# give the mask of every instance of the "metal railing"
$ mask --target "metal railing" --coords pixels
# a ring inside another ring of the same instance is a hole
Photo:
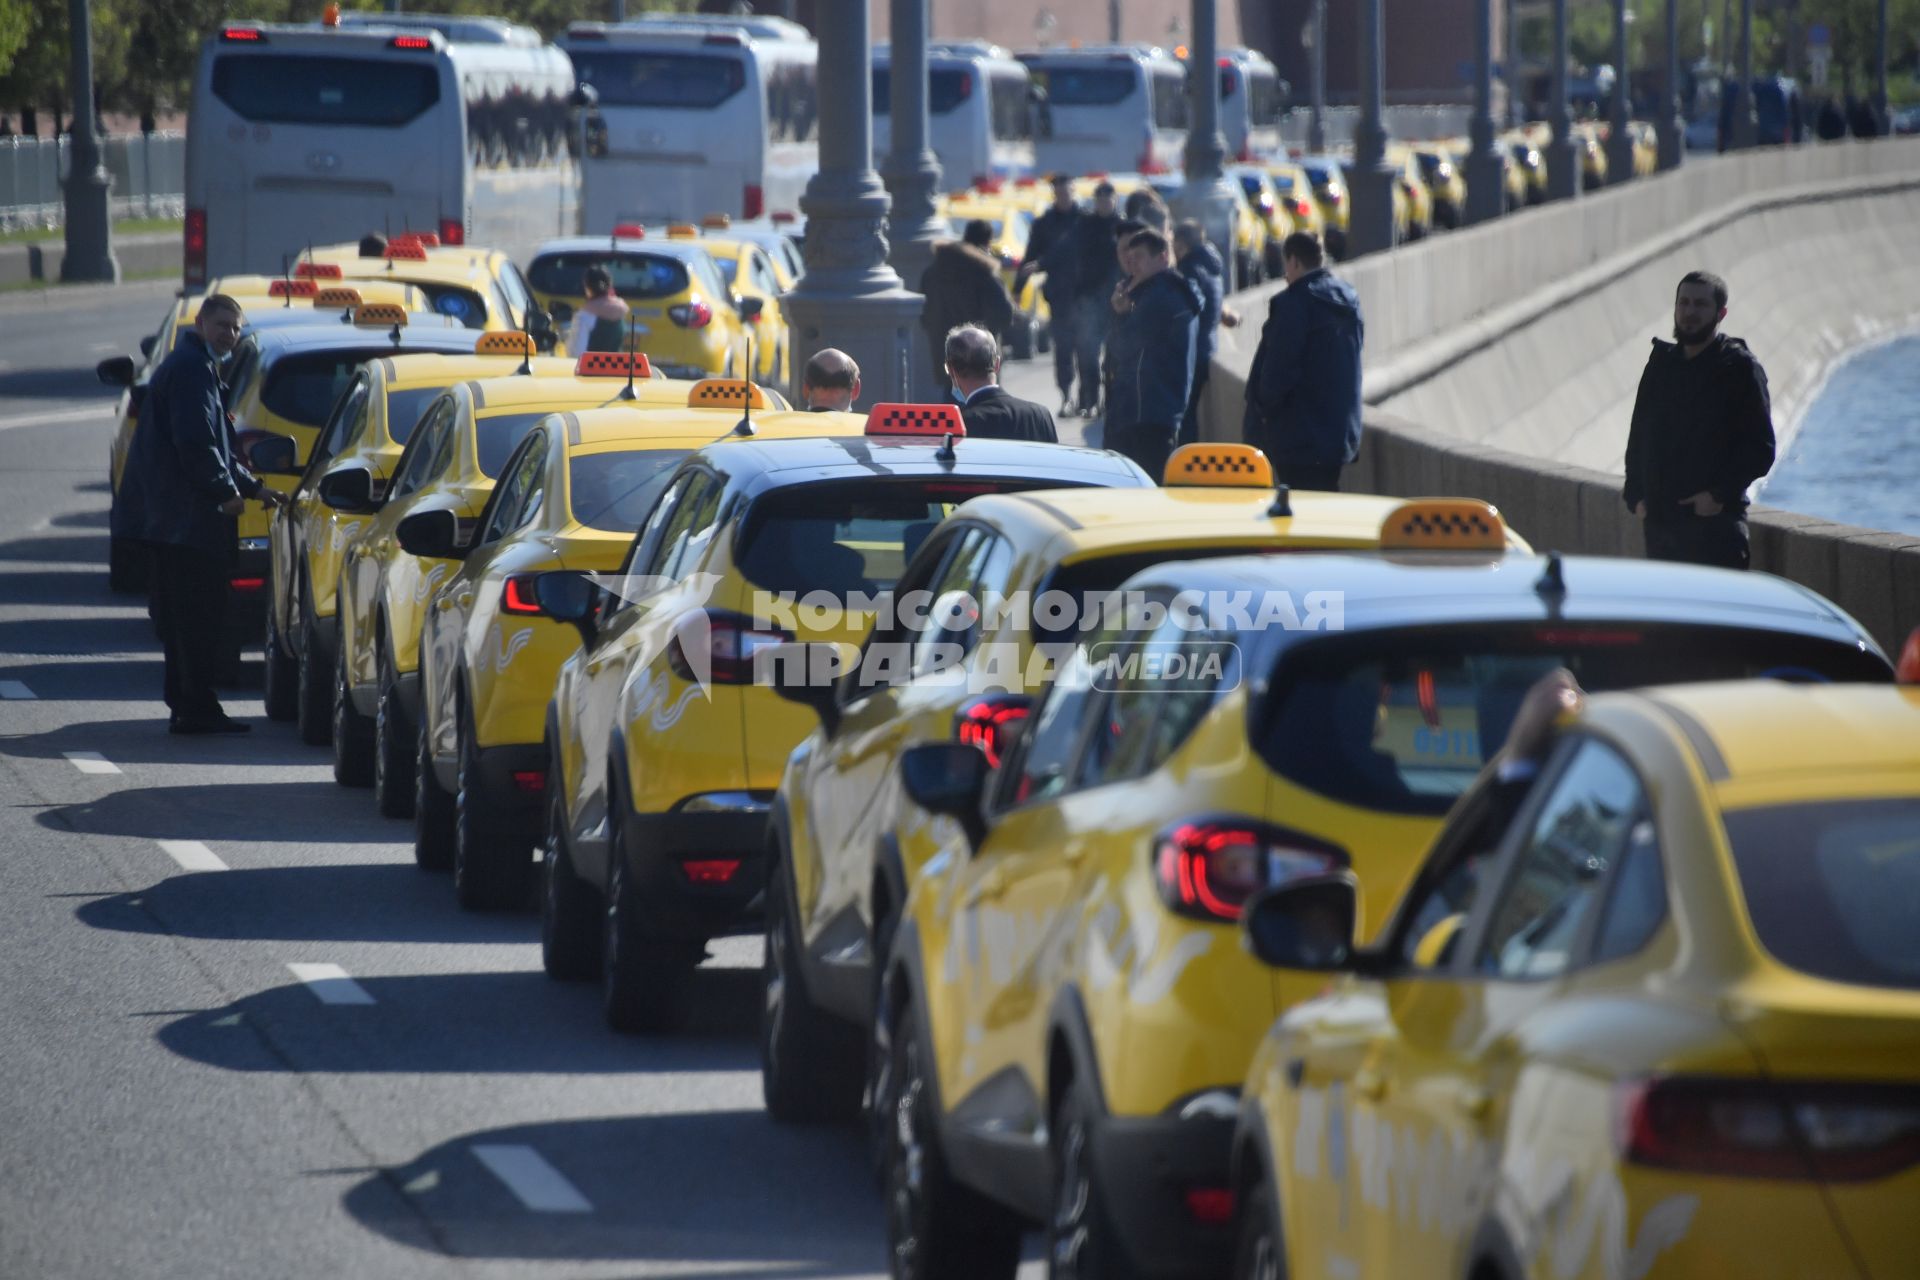
[[[109,204],[115,218],[167,218],[184,216],[185,138],[177,133],[111,136],[101,141],[103,162],[113,181]],[[69,166],[69,139],[13,138],[0,138],[0,230],[51,229],[61,226],[64,206],[63,185]]]

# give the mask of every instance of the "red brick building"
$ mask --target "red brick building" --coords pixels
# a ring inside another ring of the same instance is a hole
[[[1472,96],[1475,50],[1474,3],[1486,0],[1385,0],[1385,97],[1389,103],[1469,102]],[[1312,15],[1312,0],[1242,0],[1240,18],[1246,44],[1265,52],[1294,87],[1296,103],[1305,99],[1310,81],[1309,64],[1301,36]],[[1356,102],[1360,83],[1361,4],[1356,0],[1327,0],[1326,91],[1331,103]],[[1494,0],[1494,50],[1504,48],[1505,3]]]

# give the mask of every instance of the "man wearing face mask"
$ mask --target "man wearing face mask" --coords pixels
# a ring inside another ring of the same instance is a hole
[[[1723,279],[1702,270],[1686,274],[1675,290],[1674,343],[1656,339],[1637,392],[1626,455],[1623,501],[1644,522],[1648,558],[1742,569],[1749,567],[1750,551],[1746,516],[1748,486],[1770,470],[1776,455],[1765,370],[1743,341],[1718,332],[1727,312],[1728,291]]]
[[[151,378],[112,514],[113,535],[146,544],[152,552],[151,611],[165,650],[165,691],[171,733],[195,735],[245,733],[252,727],[225,715],[213,687],[231,570],[237,551],[237,519],[247,498],[284,506],[285,498],[252,475],[238,457],[223,399],[220,364],[237,346],[245,320],[239,302],[218,293],[204,299],[196,322]]]

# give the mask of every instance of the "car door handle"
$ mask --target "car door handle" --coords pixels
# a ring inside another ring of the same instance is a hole
[[[1382,1100],[1388,1091],[1387,1081],[1385,1077],[1377,1073],[1369,1071],[1363,1071],[1354,1076],[1353,1087],[1356,1095],[1365,1100],[1375,1102]]]

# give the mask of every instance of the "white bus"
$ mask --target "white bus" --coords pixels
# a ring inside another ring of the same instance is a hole
[[[358,239],[368,232],[433,231],[448,245],[480,241],[513,253],[571,226],[573,213],[567,170],[558,166],[492,170],[475,168],[470,147],[469,94],[483,97],[500,85],[501,47],[452,44],[438,30],[355,24],[349,27],[230,23],[205,40],[197,67],[188,130],[183,277],[189,290],[226,274],[279,273],[306,246]],[[523,100],[567,99],[572,75],[552,57],[526,56],[514,92]],[[542,50],[506,47],[516,54],[540,55]]]
[[[997,179],[1004,181],[1030,176],[1034,172],[1035,156],[1033,85],[1027,68],[1003,48],[983,42],[937,42],[928,47],[929,143],[941,166],[945,187],[955,190]],[[883,167],[890,147],[890,45],[875,46],[872,73],[874,154],[876,167]]]
[[[1220,83],[1220,122],[1230,162],[1259,163],[1278,157],[1282,150],[1281,121],[1288,108],[1290,86],[1280,78],[1274,64],[1260,52],[1244,49],[1224,49],[1218,60]]]
[[[798,210],[800,195],[818,167],[817,46],[803,26],[784,19],[762,16],[671,15],[618,23],[576,22],[561,39],[580,84],[593,88],[598,102],[587,114],[581,166],[581,234],[608,234],[616,224],[696,221],[713,213],[748,219]]]
[[[1178,173],[1188,128],[1185,64],[1158,47],[1143,45],[1108,45],[1020,54],[1044,96],[1043,123],[1036,144],[1036,162],[1041,170],[1084,174],[1100,172]]]

